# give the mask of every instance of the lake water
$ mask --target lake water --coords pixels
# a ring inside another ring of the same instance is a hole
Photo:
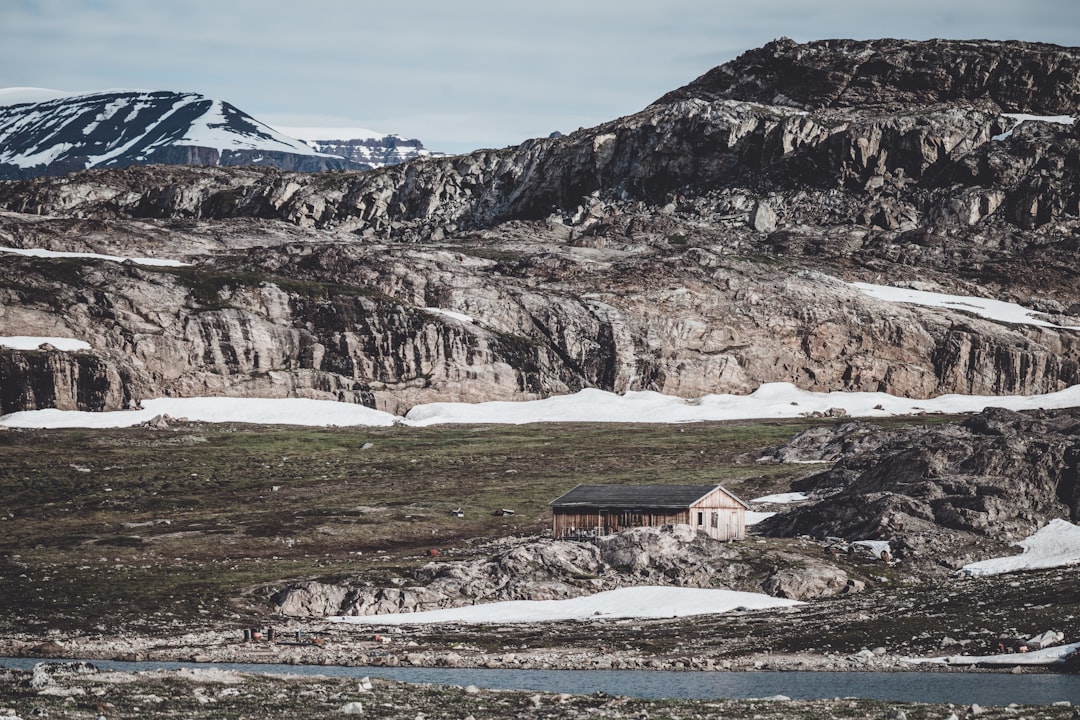
[[[210,668],[256,673],[382,678],[407,682],[579,694],[602,693],[646,698],[705,699],[732,698],[758,698],[781,695],[796,699],[827,699],[847,697],[897,701],[992,705],[1045,705],[1064,700],[1080,705],[1080,675],[937,672],[729,672],[601,670],[496,670],[469,668],[359,667],[217,663],[211,664],[167,662],[126,662],[95,660],[87,661],[102,669],[133,671],[190,668]],[[28,669],[43,660],[22,658],[0,658],[0,666]]]

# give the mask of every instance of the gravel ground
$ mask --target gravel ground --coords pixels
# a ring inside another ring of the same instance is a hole
[[[116,720],[126,718],[289,718],[295,720],[343,715],[382,718],[433,719],[538,718],[696,718],[759,719],[836,718],[939,719],[977,717],[992,720],[999,718],[1074,718],[1074,708],[1065,705],[988,707],[848,700],[796,701],[780,697],[752,700],[677,701],[632,699],[599,694],[576,696],[562,694],[484,690],[473,687],[404,684],[379,680],[249,675],[215,669],[129,673],[102,671],[75,662],[60,669],[37,668],[33,671],[0,670],[0,718],[64,717]]]

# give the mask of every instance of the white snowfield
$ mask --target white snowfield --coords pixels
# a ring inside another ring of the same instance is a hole
[[[970,564],[961,568],[960,574],[972,576],[987,576],[1026,570],[1043,569],[1073,565],[1080,563],[1080,527],[1061,519],[1055,519],[1031,536],[1014,544],[1024,549],[1020,555],[990,559]]]
[[[475,321],[473,317],[468,315],[453,311],[434,307],[425,307],[424,310],[430,313],[444,316],[467,323],[474,323]]]
[[[1013,126],[1005,132],[991,138],[996,141],[1004,140],[1011,136],[1016,128],[1023,122],[1027,121],[1046,122],[1056,124],[1069,125],[1073,125],[1075,121],[1074,117],[1065,115],[1051,116],[1037,115],[1018,113],[1004,113],[1003,115],[1013,120]]]
[[[468,624],[542,622],[604,618],[667,618],[729,612],[736,609],[762,609],[797,606],[804,603],[756,593],[725,590],[656,586],[640,586],[623,588],[571,599],[542,601],[507,601],[421,612],[362,616],[338,616],[329,619],[338,622],[371,625],[388,625],[442,623],[464,623]]]
[[[95,253],[54,251],[35,248],[31,249],[0,247],[0,253],[14,254],[24,256],[44,258],[77,258],[94,259],[121,262],[129,261],[137,264],[149,266],[176,267],[189,266],[190,263],[169,259],[141,257],[127,257]]]
[[[771,512],[753,511],[747,510],[745,513],[745,517],[744,521],[746,526],[756,525],[764,520],[777,514],[776,512]]]
[[[820,393],[802,390],[789,383],[769,383],[746,395],[719,394],[689,400],[649,391],[631,392],[621,395],[594,389],[586,389],[574,394],[524,402],[493,401],[473,404],[459,403],[433,403],[414,407],[405,416],[405,424],[419,426],[447,423],[496,423],[519,424],[542,422],[619,422],[668,423],[775,418],[794,418],[835,408],[844,409],[850,416],[879,417],[925,413],[976,413],[987,407],[1003,407],[1015,410],[1080,406],[1080,385],[1050,394],[1027,396],[975,396],[951,394],[929,399],[903,398],[883,393],[858,392],[854,393],[838,392]]]
[[[48,344],[62,351],[74,351],[91,350],[91,345],[84,341],[71,338],[40,336],[0,336],[0,346],[20,350],[37,350],[43,345]]]
[[[812,393],[786,383],[765,384],[750,395],[710,395],[693,401],[652,392],[634,392],[623,395],[592,389],[536,401],[468,403],[437,403],[415,406],[404,418],[356,405],[327,400],[244,398],[160,398],[142,401],[143,410],[96,412],[45,410],[19,412],[0,417],[0,426],[32,428],[69,427],[127,427],[139,424],[159,414],[205,422],[236,422],[325,426],[382,426],[396,424],[420,427],[441,424],[521,424],[547,422],[604,422],[661,424],[748,419],[791,418],[842,407],[850,416],[877,417],[922,413],[962,414],[980,411],[986,407],[1003,407],[1016,410],[1080,406],[1080,385],[1052,394],[1028,396],[980,396],[946,395],[924,401],[878,393]]]
[[[0,417],[0,426],[30,428],[117,428],[134,426],[162,415],[202,422],[280,424],[311,426],[389,426],[398,420],[397,416],[354,404],[298,398],[265,399],[261,398],[160,398],[141,402],[144,409],[104,412],[67,411],[52,409],[17,412]]]
[[[884,301],[913,304],[928,307],[937,307],[964,311],[992,321],[1080,331],[1080,326],[1065,326],[1052,323],[1039,317],[1042,313],[1013,303],[969,296],[958,296],[940,293],[864,283],[852,283],[850,284],[864,294]]]
[[[766,503],[787,504],[803,502],[809,499],[806,493],[800,492],[790,492],[763,496],[750,500],[751,503]]]

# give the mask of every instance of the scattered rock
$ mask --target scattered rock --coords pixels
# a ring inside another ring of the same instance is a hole
[[[281,613],[292,616],[367,615],[395,612],[412,612],[465,605],[480,601],[564,599],[629,585],[668,584],[690,587],[711,587],[733,581],[747,572],[747,568],[737,561],[738,551],[684,524],[657,528],[636,528],[600,538],[591,543],[528,538],[485,560],[465,562],[432,562],[414,571],[412,579],[418,584],[406,587],[372,587],[364,585],[331,585],[309,581],[290,585],[272,596]]]

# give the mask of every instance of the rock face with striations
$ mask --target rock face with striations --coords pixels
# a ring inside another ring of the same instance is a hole
[[[1080,232],[1080,129],[1074,124],[1008,117],[1016,112],[1075,114],[1080,50],[1022,43],[886,41],[776,42],[743,55],[633,115],[562,137],[530,140],[515,148],[416,161],[367,173],[299,174],[267,168],[136,167],[0,184],[0,245],[176,257],[196,263],[181,270],[0,256],[11,268],[0,285],[0,335],[32,334],[42,324],[91,343],[105,389],[88,395],[63,372],[19,381],[56,387],[48,392],[5,391],[5,410],[47,406],[113,408],[150,396],[212,394],[322,397],[403,412],[416,403],[440,400],[526,399],[594,387],[615,391],[654,390],[690,398],[716,392],[746,393],[767,382],[788,382],[810,390],[871,390],[920,397],[949,392],[988,394],[1045,393],[1080,382],[1080,331],[1061,326],[1080,325],[1080,277],[1071,270]],[[1019,302],[1041,312],[1042,326],[976,318],[959,305],[931,308],[880,301],[859,292],[850,281],[876,282]]]

